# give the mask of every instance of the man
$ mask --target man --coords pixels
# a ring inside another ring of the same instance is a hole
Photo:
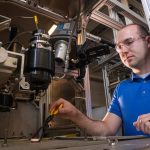
[[[63,99],[60,99],[53,104],[52,107],[53,108],[61,104],[62,102],[63,106],[59,111],[59,116],[65,118],[72,120],[75,123],[81,128],[85,130],[88,134],[93,135],[104,135],[102,136],[110,135],[114,135],[123,123],[123,127],[124,135],[133,135],[150,134],[150,37],[148,32],[141,26],[137,24],[131,24],[124,27],[118,32],[116,46],[116,50],[119,54],[120,58],[124,65],[131,69],[133,72],[131,78],[123,81],[117,86],[112,97],[112,101],[107,113],[103,119],[103,120],[96,121],[89,118],[83,114],[71,104],[67,101]]]

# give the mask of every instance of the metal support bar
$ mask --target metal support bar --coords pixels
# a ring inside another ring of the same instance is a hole
[[[100,43],[101,39],[101,37],[96,36],[90,33],[86,33],[86,38],[97,43]]]
[[[123,24],[122,24],[117,21],[116,21],[103,13],[98,11],[94,11],[94,13],[93,11],[90,17],[90,19],[94,20],[95,21],[105,25],[111,28],[113,28],[117,30],[121,29],[123,26]]]
[[[16,5],[25,9],[29,9],[27,10],[40,14],[53,20],[56,21],[66,22],[66,19],[62,16],[48,9],[49,8],[42,7],[38,5],[36,7],[32,7],[34,6],[28,4],[26,0],[8,0],[10,1],[6,0],[2,0],[1,2],[0,0],[0,3],[8,3]]]
[[[122,62],[119,62],[111,66],[107,69],[109,71],[114,69],[122,65]]]
[[[99,10],[100,8],[104,6],[107,0],[97,0],[99,1],[95,0],[92,0],[93,2],[89,4],[87,8],[85,10],[84,14],[92,14],[90,13],[96,11],[94,10]]]
[[[104,65],[114,58],[118,56],[118,53],[116,52],[114,53],[113,53],[107,56],[100,61],[97,66],[93,68],[93,71],[97,71],[98,70]]]
[[[0,31],[4,30],[5,29],[9,28],[9,27],[11,20],[11,19],[5,16],[0,15],[0,17],[6,19],[4,21],[0,22]]]

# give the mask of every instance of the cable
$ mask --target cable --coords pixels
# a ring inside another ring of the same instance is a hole
[[[37,142],[41,141],[41,140],[43,137],[45,133],[45,128],[47,127],[48,123],[48,122],[52,120],[52,117],[51,119],[49,115],[44,122],[43,124],[44,125],[40,127],[30,140],[32,142]]]
[[[42,126],[38,129],[36,133],[30,141],[33,142],[39,142],[41,140],[45,133],[45,129],[48,125],[49,122],[53,122],[52,121],[55,115],[57,115],[59,112],[59,108],[60,110],[63,106],[63,104],[60,104],[59,107],[54,107],[49,113],[49,115],[46,119],[43,124],[43,126]]]
[[[12,42],[15,43],[19,45],[21,49],[23,46],[23,44],[17,41]],[[9,45],[11,43],[9,42],[5,43],[2,45],[2,46],[7,49],[7,45]]]
[[[14,38],[10,43],[7,48],[8,51],[9,49],[16,39],[20,36],[24,34],[32,34],[32,32],[30,31],[24,31],[26,32],[22,32],[15,36]]]
[[[34,17],[28,16],[14,16],[16,17],[12,17],[11,23],[12,21],[12,20],[17,18],[30,19],[34,19],[35,25],[36,25],[36,29],[38,29],[38,20],[37,16],[32,16]],[[20,36],[27,33],[33,34],[32,33],[31,31],[26,31],[24,32],[23,32],[15,36],[14,38],[10,43],[7,48],[9,51],[9,49],[16,39]]]

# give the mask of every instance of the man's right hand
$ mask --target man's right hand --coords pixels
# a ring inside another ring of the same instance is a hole
[[[64,118],[64,119],[68,119],[74,121],[75,121],[76,117],[77,119],[78,114],[82,113],[74,106],[69,102],[67,100],[60,98],[60,99],[56,101],[53,103],[52,104],[50,108],[50,110],[51,110],[56,107],[56,108],[60,106],[62,103],[63,107],[58,110],[59,112],[58,111],[58,116]]]

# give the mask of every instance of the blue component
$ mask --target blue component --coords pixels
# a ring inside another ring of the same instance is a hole
[[[57,26],[57,30],[63,30],[64,26],[64,23],[62,23]]]

